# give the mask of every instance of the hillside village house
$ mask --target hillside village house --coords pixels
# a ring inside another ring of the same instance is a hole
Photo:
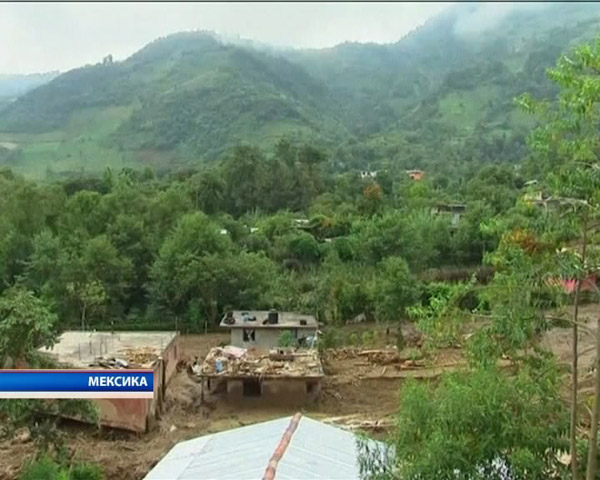
[[[451,225],[454,229],[458,226],[461,216],[465,213],[466,209],[466,205],[462,204],[453,204],[439,203],[433,207],[432,212],[435,215],[443,215],[451,217],[450,218]]]
[[[285,332],[290,332],[292,338],[302,345],[317,335],[318,324],[314,316],[288,312],[266,311],[232,311],[223,317],[219,327],[230,329],[231,338],[230,345],[245,348],[257,348],[268,349],[277,347],[281,335]]]
[[[361,179],[375,179],[377,176],[378,172],[377,171],[373,171],[367,170],[365,171],[361,171],[360,174]]]
[[[421,170],[415,169],[411,169],[413,170],[407,170],[406,172],[409,177],[413,180],[419,181],[423,179],[425,172]]]
[[[228,312],[219,326],[230,329],[231,335],[230,346],[212,348],[201,365],[192,368],[192,373],[201,383],[203,397],[224,393],[229,402],[239,402],[249,397],[260,397],[260,402],[269,403],[302,404],[315,399],[320,394],[321,382],[324,375],[318,351],[314,346],[318,331],[318,323],[313,316],[287,312],[272,311],[242,311]],[[285,332],[291,346],[279,347],[280,340]]]

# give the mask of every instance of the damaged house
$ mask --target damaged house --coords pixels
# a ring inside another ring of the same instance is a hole
[[[39,350],[64,368],[97,370],[102,369],[153,369],[154,398],[115,398],[93,399],[99,410],[99,421],[100,425],[137,432],[145,432],[162,411],[167,384],[176,371],[181,354],[178,332],[99,332],[65,331],[52,348],[43,348]]]
[[[222,394],[230,401],[238,402],[248,397],[260,397],[262,402],[287,403],[301,404],[315,399],[320,392],[323,370],[318,351],[313,347],[319,330],[315,317],[295,313],[270,311],[239,311],[227,313],[220,325],[231,330],[231,346],[212,348],[202,364],[194,367],[192,373],[202,385],[203,396]],[[280,340],[285,336],[288,345],[284,347],[280,346]]]

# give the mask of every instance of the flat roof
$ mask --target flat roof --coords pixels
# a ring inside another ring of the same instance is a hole
[[[38,351],[48,355],[60,364],[77,368],[111,368],[105,365],[109,359],[116,358],[123,359],[133,366],[144,367],[151,366],[178,334],[174,332],[99,332],[65,331],[60,336],[53,348],[42,348]]]
[[[263,325],[263,321],[267,319],[269,311],[265,310],[239,310],[233,312],[233,316],[235,323],[229,324],[225,322],[225,316],[221,321],[220,326],[227,328],[267,328],[274,329],[297,328],[304,328],[313,329],[318,328],[318,323],[313,315],[308,315],[292,312],[278,312],[278,324],[267,324]],[[255,318],[256,320],[247,323],[243,322],[243,313],[247,313],[250,318]],[[301,320],[307,323],[304,325],[300,324]]]
[[[322,378],[324,374],[318,351],[314,349],[307,349],[288,351],[282,355],[278,354],[277,350],[287,350],[285,349],[274,349],[270,352],[265,353],[258,350],[241,348],[228,346],[229,347],[214,347],[209,352],[196,375],[200,377],[221,377],[239,379],[251,377],[270,378]],[[217,371],[217,360],[221,365],[221,370]]]

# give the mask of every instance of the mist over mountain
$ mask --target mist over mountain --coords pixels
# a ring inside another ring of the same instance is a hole
[[[441,175],[458,175],[471,165],[486,162],[518,162],[523,156],[524,140],[532,121],[514,107],[512,98],[528,90],[536,97],[554,94],[544,71],[576,43],[594,38],[600,25],[600,6],[596,4],[465,4],[452,6],[393,44],[346,43],[327,49],[276,48],[237,38],[224,38],[210,32],[182,32],[155,40],[122,62],[114,62],[108,57],[104,62],[71,70],[28,92],[0,108],[0,139],[15,145],[8,161],[12,168],[41,177],[45,171],[101,170],[104,165],[149,165],[163,169],[195,165],[216,160],[240,143],[249,143],[269,149],[281,138],[322,145],[331,152],[331,166],[341,169],[392,164],[398,168],[434,168]]]

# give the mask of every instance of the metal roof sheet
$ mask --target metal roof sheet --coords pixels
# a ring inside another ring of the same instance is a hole
[[[261,480],[271,457],[289,424],[292,416],[204,436],[179,443],[163,458],[145,478],[145,480],[210,480],[214,479]],[[335,479],[351,480],[360,478],[357,457],[357,437],[352,433],[303,416],[300,421],[283,456],[277,466],[275,478],[278,480]]]

